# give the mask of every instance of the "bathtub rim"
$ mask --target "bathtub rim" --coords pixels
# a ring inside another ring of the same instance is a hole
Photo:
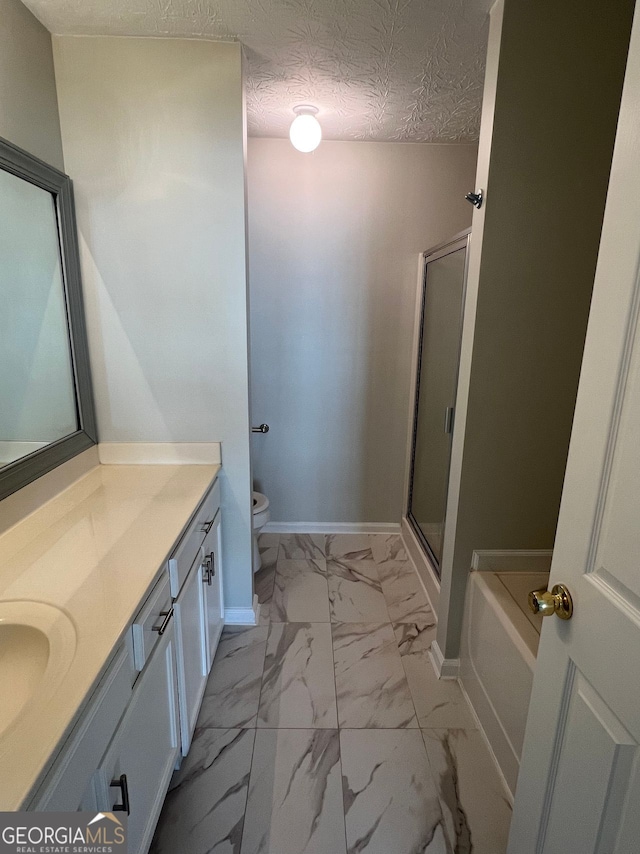
[[[502,571],[477,571],[472,574],[485,596],[491,597],[497,601],[497,617],[503,627],[514,643],[518,651],[532,673],[534,672],[539,641],[539,635],[518,606],[509,592],[500,580],[499,575],[510,574]]]

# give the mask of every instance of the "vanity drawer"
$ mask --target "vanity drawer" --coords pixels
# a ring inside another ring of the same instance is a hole
[[[158,582],[132,625],[134,666],[136,670],[142,671],[153,649],[171,621],[173,614],[173,608],[169,577],[164,573],[162,577]]]
[[[168,562],[171,587],[171,596],[176,599],[194,563],[202,559],[201,547],[206,535],[213,525],[213,521],[220,506],[220,485],[217,478],[211,489],[200,505],[188,529]]]

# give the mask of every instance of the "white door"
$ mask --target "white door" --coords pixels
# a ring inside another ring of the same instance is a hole
[[[198,560],[191,570],[174,605],[176,624],[177,669],[180,711],[181,755],[186,756],[189,750],[208,676],[208,636],[206,622],[206,611],[202,564]]]
[[[204,559],[203,568],[207,638],[208,671],[211,668],[219,640],[224,624],[224,611],[222,578],[221,510],[216,516],[212,526],[207,535],[203,544]]]
[[[640,278],[640,17],[636,10],[578,398],[553,560],[550,584],[565,583],[573,597],[574,615],[568,622],[551,615],[544,620],[508,850],[510,854],[634,854],[640,850]],[[587,196],[577,204],[589,204]]]

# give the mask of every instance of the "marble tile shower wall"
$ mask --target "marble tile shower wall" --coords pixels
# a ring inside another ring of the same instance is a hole
[[[398,535],[264,535],[259,539],[263,565],[254,582],[261,605],[261,626],[225,631],[214,662],[191,750],[173,779],[152,847],[153,854],[464,854],[504,854],[511,811],[496,770],[457,683],[437,681],[427,656],[437,623]]]

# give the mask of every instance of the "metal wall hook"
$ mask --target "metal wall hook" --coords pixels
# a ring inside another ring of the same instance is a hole
[[[269,425],[265,423],[264,423],[257,427],[252,427],[251,430],[252,433],[262,433],[264,434],[269,432]]]
[[[483,191],[484,190],[480,189],[476,192],[470,192],[465,195],[465,199],[468,201],[478,209],[481,209],[484,199]]]

